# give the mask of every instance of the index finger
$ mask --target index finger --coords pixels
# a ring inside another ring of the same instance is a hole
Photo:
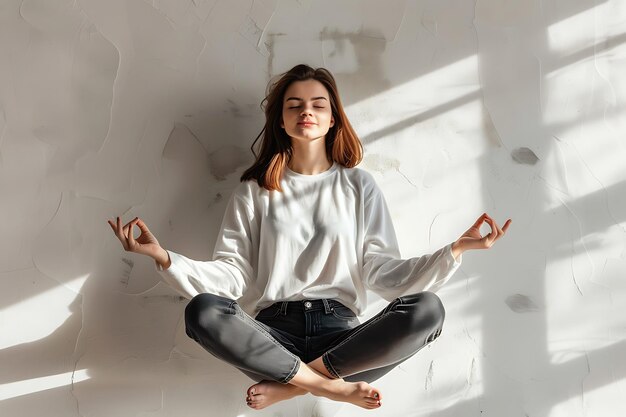
[[[137,221],[137,225],[140,229],[143,232],[147,232],[149,231],[146,224],[140,219],[138,217]]]
[[[488,218],[487,213],[483,213],[475,222],[472,227],[474,227],[479,228],[487,216]]]
[[[491,232],[487,235],[488,237],[489,235],[488,240],[495,241],[495,239],[497,239],[499,232],[498,226],[492,218],[488,216],[486,216],[486,221],[489,225],[491,229]]]

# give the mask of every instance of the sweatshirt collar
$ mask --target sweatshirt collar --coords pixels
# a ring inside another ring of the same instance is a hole
[[[284,177],[292,179],[312,180],[316,180],[321,179],[333,174],[337,170],[338,166],[337,162],[333,161],[333,163],[329,169],[323,172],[316,174],[309,175],[305,174],[298,173],[292,170],[285,164],[284,171]]]

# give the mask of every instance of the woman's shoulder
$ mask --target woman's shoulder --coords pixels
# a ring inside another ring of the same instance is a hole
[[[233,195],[243,199],[245,201],[252,204],[256,197],[262,189],[258,184],[256,180],[250,179],[252,180],[245,180],[236,185],[233,191]]]
[[[253,191],[259,188],[257,181],[253,179],[248,179],[250,180],[244,180],[239,182],[236,186],[234,191],[239,193]]]
[[[341,168],[344,175],[351,183],[354,187],[365,191],[367,194],[378,187],[373,175],[368,171],[362,168],[358,167],[347,168],[342,166]]]

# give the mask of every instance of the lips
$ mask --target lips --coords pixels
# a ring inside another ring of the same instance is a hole
[[[316,123],[310,122],[306,121],[308,122],[298,122],[298,125],[307,126],[311,126],[315,124]]]

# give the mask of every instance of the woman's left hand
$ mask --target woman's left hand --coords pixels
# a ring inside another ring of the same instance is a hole
[[[462,253],[470,249],[488,249],[500,238],[505,234],[511,223],[511,219],[508,219],[501,229],[497,224],[487,213],[483,213],[471,227],[456,241],[452,245],[452,252],[454,257],[457,258]],[[482,236],[480,232],[480,228],[485,221],[490,227],[492,231],[484,236]]]

